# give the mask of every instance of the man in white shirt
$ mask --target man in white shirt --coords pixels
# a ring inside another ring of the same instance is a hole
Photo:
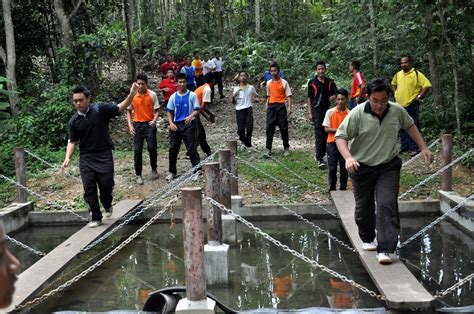
[[[209,52],[205,52],[204,54],[203,67],[203,75],[206,75],[207,73],[214,72],[216,69],[216,65],[213,61],[209,59]]]
[[[223,71],[222,67],[223,61],[220,55],[220,51],[215,51],[215,57],[210,61],[213,61],[216,67],[214,72],[215,76],[215,83],[217,84],[221,100],[222,99],[226,97],[223,93]],[[212,89],[214,95],[214,86]]]
[[[236,104],[237,134],[238,132],[239,139],[242,143],[241,148],[244,149],[252,147],[251,140],[252,133],[253,129],[253,111],[252,106],[256,99],[257,95],[255,88],[251,85],[247,85],[248,75],[246,71],[239,71],[239,77],[240,85],[233,88],[233,103]]]

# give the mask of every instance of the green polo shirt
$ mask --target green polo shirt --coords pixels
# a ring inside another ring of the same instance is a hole
[[[356,106],[344,120],[336,132],[335,139],[344,139],[349,141],[349,150],[354,159],[366,165],[373,166],[388,162],[398,155],[398,135],[400,129],[408,129],[414,125],[414,121],[402,106],[393,102],[389,103],[382,117],[377,116],[372,112],[369,100],[362,105]]]

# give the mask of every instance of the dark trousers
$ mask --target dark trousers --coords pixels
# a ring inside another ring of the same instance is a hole
[[[360,165],[359,169],[350,175],[352,180],[354,195],[356,204],[355,213],[355,220],[359,229],[359,235],[362,241],[367,243],[373,241],[376,235],[375,230],[377,230],[377,240],[378,244],[377,251],[382,252],[391,253],[395,251],[397,245],[400,228],[400,223],[398,209],[398,198],[400,171],[402,163],[400,158],[396,157],[389,162],[375,166]]]
[[[187,84],[187,89],[194,92],[196,89],[196,83],[191,83],[193,84]]]
[[[196,150],[197,143],[196,122],[194,119],[191,123],[187,124],[186,125],[184,121],[175,123],[177,127],[177,131],[170,131],[169,136],[169,172],[175,175],[177,174],[176,164],[181,145],[183,141],[187,150],[187,154],[190,158],[193,167],[199,164],[200,160],[199,156]]]
[[[100,201],[105,209],[110,208],[113,200],[114,176],[114,165],[112,151],[108,149],[108,151],[81,154],[79,164],[81,179],[83,183],[84,195],[84,199],[89,206],[92,216],[92,221],[102,221],[102,215],[100,209],[98,194],[98,188],[100,193]]]
[[[198,75],[200,76],[195,76],[196,86],[197,87],[199,87],[204,84],[203,79],[203,75]]]
[[[197,129],[197,142],[203,151],[207,156],[211,156],[211,149],[208,143],[207,142],[205,130],[199,116],[195,118]]]
[[[224,96],[223,91],[223,72],[216,72],[218,71],[214,72],[215,78],[215,83],[218,87],[219,95]],[[214,86],[212,86],[212,98],[214,95]]]
[[[156,127],[151,127],[148,122],[134,122],[135,135],[134,138],[134,158],[135,174],[138,176],[142,174],[142,155],[144,140],[146,140],[147,144],[147,149],[149,154],[151,170],[156,171],[157,169],[157,138]]]
[[[315,133],[315,156],[318,162],[322,162],[326,152],[327,133],[322,125],[327,109],[320,109],[318,108],[312,111],[313,121],[313,125]]]
[[[328,168],[329,176],[328,174],[329,188],[330,191],[336,190],[337,178],[337,169],[339,163],[340,179],[340,190],[347,190],[348,173],[345,167],[345,160],[339,152],[335,143],[327,143],[328,164]]]
[[[239,110],[236,110],[237,129],[237,133],[241,142],[247,147],[252,147],[251,140],[253,129],[253,111],[252,107],[251,107]]]
[[[289,139],[288,122],[287,111],[286,107],[284,103],[276,103],[268,105],[266,117],[266,148],[271,151],[276,126],[278,126],[280,130],[283,142],[284,149],[288,149],[290,145],[289,144]]]
[[[419,149],[417,145],[405,130],[401,129],[400,132],[401,143],[401,147],[400,151],[402,152],[409,151],[418,151]],[[418,115],[419,113],[419,101],[414,101],[409,106],[405,108],[408,113],[413,119],[417,127],[420,128]]]

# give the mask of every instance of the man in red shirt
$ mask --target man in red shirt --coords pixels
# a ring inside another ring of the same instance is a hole
[[[353,80],[351,88],[350,96],[349,109],[351,110],[359,104],[366,100],[366,89],[365,85],[366,83],[364,75],[360,71],[361,64],[359,60],[354,60],[349,63],[349,71],[353,77]]]
[[[167,103],[172,94],[176,92],[177,90],[177,84],[174,71],[173,69],[168,69],[166,72],[166,77],[161,81],[159,85],[158,92],[163,92],[164,104],[165,107]]]
[[[160,71],[164,78],[167,74],[167,71],[171,69],[172,70],[175,72],[177,70],[178,66],[178,64],[173,60],[173,56],[172,55],[168,55],[167,57],[167,61],[163,63],[160,67]]]

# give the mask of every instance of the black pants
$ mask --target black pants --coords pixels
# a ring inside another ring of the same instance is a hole
[[[102,221],[102,215],[100,210],[99,199],[97,193],[97,188],[99,189],[100,195],[100,201],[105,209],[110,208],[113,199],[114,177],[114,164],[112,150],[107,151],[81,154],[79,165],[81,177],[83,183],[84,195],[84,199],[89,206],[92,216],[93,221]]]
[[[280,130],[283,142],[284,149],[288,149],[290,145],[289,144],[289,138],[288,123],[287,110],[285,104],[281,103],[268,104],[266,119],[266,148],[271,151],[276,126],[278,126]]]
[[[176,164],[177,162],[177,157],[179,153],[182,141],[184,142],[193,167],[199,164],[200,160],[199,156],[196,150],[197,143],[196,122],[194,119],[191,123],[185,125],[185,121],[176,123],[177,131],[170,131],[169,136],[169,172],[175,175],[177,174]]]
[[[253,129],[253,111],[252,107],[251,107],[239,110],[236,110],[237,129],[237,133],[241,142],[247,147],[252,147],[251,140]]]
[[[134,138],[134,158],[135,174],[138,176],[142,174],[142,154],[144,141],[146,138],[147,145],[147,149],[149,154],[151,170],[156,171],[157,169],[157,138],[156,127],[151,127],[148,122],[134,122],[135,135]]]
[[[203,75],[198,75],[200,76],[195,76],[196,86],[197,87],[199,87],[204,84],[203,79]]]
[[[220,96],[224,96],[223,91],[223,71],[217,72],[218,71],[214,72],[215,78],[215,83],[218,87],[219,94]],[[214,86],[212,86],[212,98],[214,95]]]
[[[328,168],[329,176],[328,174],[329,188],[330,191],[336,190],[337,178],[337,169],[339,163],[340,179],[340,190],[347,190],[348,173],[345,167],[345,160],[339,152],[335,143],[327,143],[328,164]]]
[[[197,142],[203,151],[207,156],[211,156],[211,149],[208,143],[207,142],[205,130],[199,116],[198,115],[195,119],[197,127]]]
[[[317,109],[312,111],[313,121],[313,125],[315,133],[315,156],[318,162],[322,162],[326,152],[327,133],[322,125],[327,109]]]
[[[382,252],[391,253],[395,251],[397,245],[400,228],[400,223],[398,209],[398,198],[400,171],[402,162],[400,158],[396,157],[389,162],[375,166],[360,165],[359,169],[350,175],[352,180],[355,200],[356,204],[355,213],[355,220],[359,229],[359,236],[363,242],[372,242],[375,238],[375,228],[377,231],[378,252]]]
[[[419,150],[418,146],[415,141],[411,138],[405,130],[401,129],[399,132],[401,141],[401,146],[400,150],[401,152],[410,151],[417,151]],[[407,107],[404,108],[413,119],[418,129],[420,129],[419,116],[419,101],[414,101]]]

